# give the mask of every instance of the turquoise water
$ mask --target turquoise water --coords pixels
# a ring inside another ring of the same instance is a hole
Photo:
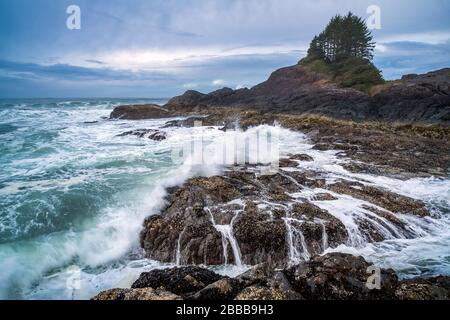
[[[112,109],[119,104],[147,102],[164,102],[159,100],[142,101],[96,100],[68,101],[48,100],[24,101],[2,101],[0,107],[0,267],[3,271],[0,275],[0,298],[24,298],[42,278],[63,271],[69,266],[76,265],[95,275],[99,266],[112,263],[121,264],[126,255],[141,254],[132,250],[136,241],[135,236],[142,221],[141,217],[151,213],[153,205],[148,197],[141,196],[154,188],[156,182],[174,167],[170,160],[170,149],[162,147],[155,142],[129,138],[116,138],[117,134],[139,126],[149,127],[156,126],[156,122],[137,123],[106,120]],[[42,297],[59,296],[57,290]]]
[[[141,272],[168,265],[145,259],[138,243],[142,223],[146,216],[157,213],[164,204],[165,188],[182,182],[196,174],[208,175],[219,173],[223,169],[216,166],[195,165],[189,159],[179,162],[173,161],[173,151],[200,138],[208,143],[203,158],[212,159],[235,139],[232,132],[225,133],[215,128],[167,128],[167,140],[158,142],[133,136],[117,137],[121,133],[135,129],[159,128],[168,119],[137,121],[109,120],[109,114],[117,105],[135,103],[165,103],[161,99],[138,100],[0,100],[0,271],[0,299],[88,299],[102,290],[118,287],[129,287]],[[342,178],[368,183],[425,201],[433,214],[433,218],[419,219],[404,216],[419,236],[415,239],[392,239],[358,248],[343,246],[332,250],[360,254],[381,266],[394,268],[403,277],[421,275],[450,274],[450,179],[412,179],[406,182],[390,178],[352,174],[342,168],[342,159],[336,158],[334,151],[316,151],[303,134],[276,127],[261,126],[250,130],[275,130],[280,138],[280,153],[305,153],[315,158],[314,162],[303,162],[299,170],[315,170],[331,181]],[[348,210],[361,210],[351,198],[343,197],[329,204],[337,215]],[[229,276],[242,272],[242,268],[224,266],[214,269]],[[305,188],[300,197],[309,196]]]
[[[135,129],[158,129],[168,119],[137,121],[109,120],[109,116],[114,107],[124,104],[153,103],[165,104],[163,99],[133,100],[0,100],[0,270],[0,299],[88,299],[100,291],[115,287],[129,287],[141,272],[166,265],[145,258],[139,244],[139,232],[145,217],[157,213],[163,204],[166,187],[182,183],[186,179],[195,174],[205,174],[202,168],[182,161],[172,161],[172,152],[181,148],[190,138],[196,139],[191,129],[184,128],[166,129],[169,138],[162,142],[133,136],[117,137],[121,133]],[[211,139],[224,133],[214,129],[210,133]],[[236,272],[231,266],[225,272]]]

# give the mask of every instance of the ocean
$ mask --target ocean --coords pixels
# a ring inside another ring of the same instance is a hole
[[[217,164],[199,166],[190,159],[173,162],[173,151],[200,138],[206,142],[204,151],[211,157],[233,136],[214,127],[207,130],[200,128],[166,128],[167,139],[163,141],[140,139],[133,135],[118,137],[123,132],[139,129],[159,129],[168,119],[135,121],[109,120],[109,114],[118,104],[165,103],[165,99],[40,99],[36,100],[0,100],[0,270],[0,299],[88,299],[102,290],[118,287],[129,287],[141,272],[175,265],[146,259],[139,245],[139,232],[145,217],[159,212],[163,205],[166,187],[180,184],[191,176],[219,174],[224,168]],[[403,277],[445,274],[450,276],[450,178],[416,178],[408,181],[346,172],[341,165],[344,160],[336,158],[336,152],[314,150],[304,134],[277,127],[262,126],[249,130],[258,131],[275,130],[280,138],[280,154],[300,152],[312,155],[316,161],[304,164],[306,168],[322,171],[332,180],[343,176],[379,186],[426,202],[433,216],[423,219],[407,217],[419,236],[415,239],[389,239],[376,244],[364,244],[357,247],[343,246],[329,250],[360,254],[384,267],[392,267]],[[345,213],[359,208],[353,200],[343,198],[333,202],[326,209],[351,220],[351,213]],[[213,267],[219,273],[233,275],[243,272],[248,266],[228,266]],[[237,132],[242,136],[249,133]]]

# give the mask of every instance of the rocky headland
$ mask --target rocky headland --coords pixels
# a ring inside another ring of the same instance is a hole
[[[170,99],[167,104],[162,107],[155,105],[133,106],[125,106],[119,107],[111,114],[111,118],[131,119],[135,120],[153,118],[161,118],[192,113],[206,112],[216,107],[224,107],[248,110],[257,110],[266,113],[297,115],[319,115],[341,120],[349,120],[362,122],[373,121],[408,124],[425,124],[450,125],[450,69],[448,68],[421,75],[408,75],[399,80],[391,81],[373,87],[369,93],[364,92],[342,86],[334,82],[325,74],[312,70],[307,66],[296,65],[280,69],[272,73],[268,80],[250,89],[246,88],[235,90],[225,88],[206,94],[190,90],[180,96]]]
[[[415,225],[433,214],[425,203],[361,180],[327,179],[325,172],[303,167],[301,163],[313,163],[316,159],[309,154],[291,154],[280,159],[280,170],[272,175],[263,175],[257,165],[239,165],[228,167],[222,175],[209,177],[193,177],[180,186],[169,188],[165,206],[158,215],[148,217],[143,223],[140,241],[147,257],[159,261],[176,263],[180,268],[157,270],[142,274],[130,289],[114,289],[100,293],[93,299],[108,300],[146,299],[150,300],[169,299],[433,299],[450,299],[450,281],[448,277],[418,278],[400,281],[392,269],[382,270],[381,289],[371,290],[366,286],[369,263],[360,257],[337,253],[327,253],[328,249],[344,245],[356,246],[392,239],[409,239],[421,236]],[[171,120],[158,131],[143,130],[123,133],[158,140],[164,139],[164,128],[194,125],[198,120],[205,126],[220,126],[222,130],[245,129],[262,124],[274,124],[305,133],[316,151],[336,150],[336,158],[348,159],[342,168],[350,173],[392,177],[402,180],[418,177],[448,177],[450,164],[450,68],[421,75],[408,75],[399,80],[375,86],[368,93],[342,86],[321,73],[300,64],[275,71],[268,80],[250,89],[233,90],[226,88],[207,94],[191,91],[170,100],[166,105],[122,106],[114,109],[111,119],[137,120],[183,116],[184,120]],[[211,266],[225,264],[255,266],[236,278],[225,277],[195,265]],[[351,199],[354,206],[344,212],[334,205],[341,199]]]

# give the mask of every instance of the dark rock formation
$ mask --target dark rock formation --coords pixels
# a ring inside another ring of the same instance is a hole
[[[139,288],[134,284],[132,289],[113,289],[100,293],[92,299],[99,300],[173,300],[182,298],[192,300],[350,300],[448,300],[450,296],[450,277],[439,277],[427,279],[417,278],[403,281],[399,281],[394,271],[390,269],[380,269],[379,288],[376,281],[372,281],[371,264],[361,257],[338,253],[332,253],[324,256],[315,256],[311,260],[284,270],[277,270],[266,263],[258,265],[236,278],[223,277],[203,268],[189,267],[158,270],[143,274],[137,282]]]
[[[403,281],[396,289],[396,297],[401,300],[450,300],[450,277],[439,276],[439,277],[424,279],[417,278]]]
[[[122,133],[118,135],[120,137],[132,135],[141,138],[147,137],[149,139],[157,141],[161,141],[166,139],[166,133],[158,130],[150,129],[136,129],[138,130],[133,130]]]
[[[361,184],[357,182],[343,181],[330,185],[326,188],[338,193],[350,195],[355,198],[364,200],[386,209],[392,212],[398,213],[411,214],[423,217],[429,215],[429,213],[422,201],[417,200],[389,192],[389,191]]]
[[[194,127],[196,123],[197,122],[201,124],[203,123],[204,117],[188,117],[188,118],[181,120],[173,120],[169,121],[164,124],[163,128],[178,127]]]
[[[167,262],[177,262],[181,264],[194,264],[217,265],[228,263],[254,265],[265,262],[280,267],[321,253],[329,247],[334,247],[351,242],[347,228],[343,222],[327,211],[315,205],[310,201],[333,201],[337,199],[334,195],[321,191],[327,188],[336,194],[349,195],[356,199],[365,200],[360,210],[367,212],[354,217],[361,242],[376,242],[395,237],[415,237],[410,227],[397,217],[397,213],[407,213],[423,216],[429,215],[424,203],[383,189],[352,182],[344,181],[327,184],[318,172],[308,171],[286,171],[282,169],[274,175],[259,175],[257,169],[251,166],[235,167],[221,176],[193,178],[169,193],[166,206],[159,215],[155,215],[146,219],[141,235],[141,244],[149,258]],[[293,194],[305,188],[320,189],[311,199],[293,198]],[[294,155],[287,163],[298,161],[293,159],[300,157]]]
[[[225,277],[205,287],[197,292],[186,295],[184,298],[188,300],[230,300],[234,298],[242,288],[242,284],[239,280]]]
[[[329,254],[325,256],[315,257],[306,263],[291,268],[286,271],[286,275],[295,290],[300,293],[305,299],[312,300],[363,300],[394,299],[397,282],[397,277],[394,271],[390,269],[381,271],[381,290],[376,289],[370,290],[367,286],[368,279],[370,275],[367,270],[370,265],[361,257],[356,257],[344,254]]]
[[[223,277],[209,270],[200,267],[190,266],[190,267],[156,270],[141,274],[139,278],[132,284],[132,289],[147,288],[153,288],[155,289],[162,288],[178,295],[182,295],[203,289],[208,285],[222,279]]]
[[[204,110],[213,107],[238,107],[251,108],[278,113],[323,115],[338,119],[345,119],[358,121],[363,120],[440,123],[450,125],[450,69],[444,69],[426,74],[413,77],[408,77],[378,87],[378,93],[373,96],[348,88],[343,88],[332,82],[325,75],[311,71],[307,67],[296,65],[277,70],[270,76],[268,80],[250,89],[233,90],[226,88],[207,94],[203,94],[193,91],[188,91],[184,95],[171,99],[165,107],[174,112],[191,112],[196,109]]]
[[[111,119],[136,120],[149,119],[166,118],[171,116],[168,110],[158,105],[150,104],[146,105],[127,105],[116,107],[113,111],[110,116]]]
[[[391,176],[406,179],[413,177],[446,176],[449,174],[450,160],[450,130],[439,127],[432,128],[428,127],[402,126],[398,127],[386,125],[377,125],[336,122],[318,119],[312,119],[304,121],[300,120],[288,119],[285,124],[297,130],[308,132],[311,139],[315,145],[315,149],[322,150],[342,150],[341,156],[356,160],[345,165],[346,169],[352,172]]]
[[[170,292],[165,291],[160,289],[146,288],[142,288],[140,289],[113,289],[101,292],[91,299],[94,300],[181,300],[181,297]]]

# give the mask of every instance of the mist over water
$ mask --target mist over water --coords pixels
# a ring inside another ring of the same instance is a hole
[[[145,217],[158,212],[164,204],[165,187],[180,184],[193,175],[208,175],[219,174],[223,168],[217,165],[197,166],[190,158],[175,164],[172,160],[172,150],[183,146],[187,140],[206,139],[206,154],[212,156],[235,135],[245,135],[257,131],[275,130],[280,137],[280,154],[307,153],[316,161],[303,163],[301,169],[311,169],[325,172],[328,180],[344,177],[380,186],[405,195],[424,200],[432,210],[434,217],[423,220],[405,216],[423,237],[415,239],[393,239],[354,248],[345,246],[328,250],[349,251],[360,254],[384,267],[393,267],[405,277],[424,274],[450,274],[450,179],[413,179],[407,182],[389,178],[350,174],[339,165],[343,160],[336,158],[334,151],[314,151],[303,134],[276,127],[261,126],[246,133],[225,133],[214,128],[166,128],[167,139],[161,142],[129,136],[120,137],[116,136],[128,130],[159,128],[168,119],[139,121],[109,120],[109,114],[115,106],[131,103],[164,103],[163,100],[109,100],[19,100],[0,101],[0,269],[0,298],[37,299],[47,298],[68,299],[86,299],[103,290],[115,287],[128,287],[141,272],[171,265],[145,259],[138,243],[140,230]],[[245,267],[225,266],[213,268],[218,272],[234,275],[243,271]],[[332,203],[337,210],[349,207],[353,201],[341,197]],[[80,290],[75,290],[67,285],[75,276],[80,282]]]

